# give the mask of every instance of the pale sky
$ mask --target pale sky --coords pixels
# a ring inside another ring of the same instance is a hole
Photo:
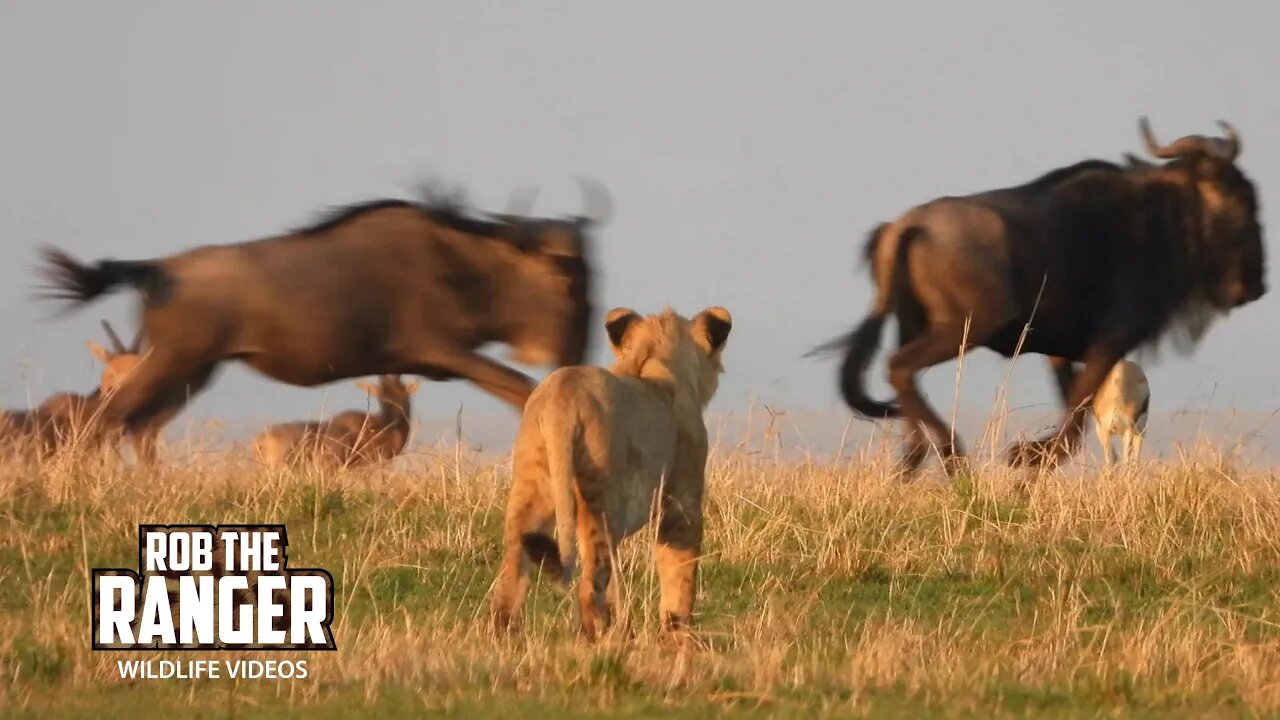
[[[99,370],[83,345],[105,316],[128,336],[134,329],[134,296],[118,294],[65,319],[48,320],[56,306],[30,300],[36,246],[54,243],[83,258],[147,258],[276,234],[331,205],[405,192],[425,176],[460,184],[479,208],[499,209],[517,186],[539,185],[538,215],[579,212],[574,173],[595,176],[611,190],[616,211],[597,244],[600,311],[619,304],[651,312],[668,303],[686,314],[720,303],[735,315],[716,410],[741,409],[752,395],[777,406],[828,413],[839,426],[847,416],[835,390],[835,360],[801,360],[803,352],[852,326],[869,308],[871,284],[854,259],[869,228],[935,196],[1016,184],[1088,156],[1116,160],[1126,151],[1140,152],[1137,117],[1147,113],[1159,138],[1213,132],[1218,117],[1232,121],[1244,137],[1240,165],[1259,186],[1264,228],[1277,228],[1273,195],[1280,190],[1280,108],[1273,72],[1280,64],[1280,4],[1255,2],[1177,4],[1166,2],[777,3],[701,2],[160,2],[0,2],[0,332],[0,400],[11,407],[56,390],[92,388]],[[1191,409],[1266,414],[1277,408],[1275,294],[1220,321],[1193,358],[1165,357],[1149,367],[1155,412]],[[352,383],[293,389],[230,365],[183,416],[248,427],[366,404]],[[515,414],[468,383],[425,384],[415,407],[429,418],[451,418],[456,411],[513,419]],[[982,417],[1008,364],[983,350],[965,360],[961,415]],[[1010,385],[1011,405],[1042,405],[1055,397],[1042,359],[1021,360]],[[946,415],[953,401],[954,365],[928,373],[923,386]],[[872,393],[886,396],[882,351],[872,372]],[[601,332],[592,359],[607,360]]]

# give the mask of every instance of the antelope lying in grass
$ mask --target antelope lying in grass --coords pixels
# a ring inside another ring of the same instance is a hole
[[[269,466],[304,463],[311,461],[326,467],[351,466],[389,460],[399,454],[407,443],[411,421],[410,396],[420,387],[418,379],[404,384],[397,375],[381,375],[377,386],[360,380],[356,385],[380,402],[380,413],[344,412],[322,421],[284,423],[270,427],[253,441],[254,452],[260,461]]]
[[[33,410],[0,411],[0,441],[8,443],[31,443],[34,450],[43,453],[50,452],[69,440],[101,406],[103,397],[119,386],[141,359],[139,352],[140,336],[136,337],[131,347],[126,348],[108,322],[104,320],[102,324],[113,346],[112,352],[92,341],[87,342],[91,353],[104,364],[99,387],[89,394],[63,392],[53,394]]]
[[[1114,463],[1112,435],[1118,432],[1123,437],[1123,462],[1136,462],[1140,454],[1148,417],[1150,394],[1147,378],[1139,365],[1126,359],[1115,364],[1094,398],[1092,408],[1105,461],[1109,465]]]
[[[71,437],[74,429],[70,416],[46,412],[41,407],[31,410],[10,410],[0,411],[0,440],[7,449],[32,452],[38,455],[45,455],[57,449],[65,439]]]

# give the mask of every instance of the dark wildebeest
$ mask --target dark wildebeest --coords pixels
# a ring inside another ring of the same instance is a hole
[[[419,202],[383,199],[339,208],[309,227],[280,236],[234,244],[202,247],[161,259],[130,261],[104,260],[85,265],[54,247],[43,250],[49,296],[83,304],[122,285],[136,288],[142,295],[141,329],[151,345],[143,361],[104,404],[103,425],[123,424],[129,434],[145,433],[167,422],[208,383],[221,361],[238,359],[277,381],[305,387],[366,375],[415,374],[434,380],[465,378],[520,409],[534,385],[527,376],[476,352],[483,345],[497,341],[512,346],[516,360],[531,364],[573,365],[583,362],[591,324],[589,230],[604,219],[591,214],[554,219],[498,215],[481,218],[464,210],[454,199],[428,196]],[[582,182],[590,211],[608,208],[608,197],[600,185]]]
[[[1264,296],[1264,250],[1254,184],[1235,165],[1241,142],[1230,126],[1221,122],[1225,139],[1191,135],[1164,147],[1156,142],[1144,117],[1139,128],[1149,152],[1164,163],[1149,163],[1129,156],[1127,167],[1094,159],[1056,170],[1025,185],[929,202],[874,230],[865,248],[878,290],[870,315],[848,336],[818,349],[847,349],[839,376],[842,395],[853,411],[873,419],[902,418],[907,424],[908,443],[903,462],[908,473],[916,468],[928,452],[928,431],[953,474],[963,452],[941,419],[920,396],[915,377],[920,371],[958,356],[962,347],[986,347],[1011,358],[1016,352],[1047,354],[1067,411],[1059,429],[1047,437],[1011,447],[1007,459],[1016,466],[1054,464],[1076,448],[1091,398],[1114,364],[1136,347],[1153,344],[1175,329],[1197,343],[1213,317]],[[892,314],[899,323],[899,349],[889,359],[889,382],[898,395],[895,404],[874,401],[865,394],[863,377],[877,347],[885,320]]]

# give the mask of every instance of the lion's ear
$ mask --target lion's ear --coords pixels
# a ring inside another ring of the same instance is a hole
[[[704,310],[696,316],[693,322],[696,338],[704,344],[709,353],[713,354],[717,353],[723,348],[732,327],[732,316],[726,308],[715,306]]]
[[[605,327],[612,348],[616,354],[620,354],[625,345],[625,340],[627,333],[641,318],[636,312],[628,308],[619,308],[611,309],[607,314],[605,320]]]

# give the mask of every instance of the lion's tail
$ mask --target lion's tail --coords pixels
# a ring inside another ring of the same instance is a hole
[[[563,584],[568,587],[576,570],[577,554],[577,499],[577,485],[573,464],[576,433],[576,427],[571,431],[554,433],[555,437],[548,438],[548,468],[551,481],[556,518],[556,533]]]
[[[560,582],[568,588],[576,571],[577,553],[577,480],[574,467],[574,457],[580,435],[580,428],[574,420],[562,421],[551,420],[542,425],[543,438],[546,448],[550,488],[554,505],[556,541],[553,546],[545,536],[532,534],[524,536],[524,549],[532,561],[547,571],[560,573]]]

